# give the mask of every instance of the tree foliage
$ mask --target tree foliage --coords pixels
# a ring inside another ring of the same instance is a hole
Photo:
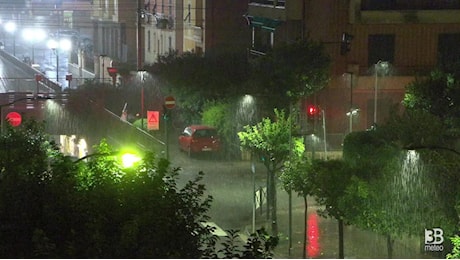
[[[307,96],[317,91],[326,85],[329,79],[330,58],[326,54],[322,45],[309,40],[301,40],[282,45],[272,50],[265,55],[248,60],[246,53],[223,53],[211,56],[203,56],[192,53],[180,54],[173,52],[160,57],[158,62],[145,69],[160,78],[165,86],[174,94],[183,114],[190,114],[187,116],[183,115],[190,123],[193,119],[197,122],[200,118],[192,115],[200,115],[206,102],[227,99],[233,99],[248,94],[264,99],[263,104],[268,104],[268,111],[272,111],[273,107],[286,108],[291,100],[297,100],[303,96]]]
[[[439,70],[435,70],[430,73],[428,77],[424,77],[418,78],[413,82],[407,86],[406,93],[403,101],[406,107],[410,109],[420,109],[428,112],[439,118],[451,127],[460,128],[460,79],[459,75]]]
[[[325,52],[322,44],[307,39],[278,45],[264,56],[255,59],[252,64],[252,74],[255,79],[256,84],[252,90],[254,93],[269,96],[272,98],[279,98],[284,99],[287,105],[289,100],[296,101],[301,97],[309,96],[321,89],[329,82],[329,74],[330,58]]]
[[[232,96],[231,93],[238,90],[237,86],[249,78],[248,70],[248,66],[245,55],[234,53],[226,53],[210,57],[192,53],[185,53],[180,55],[174,51],[170,53],[159,57],[159,61],[150,68],[151,71],[170,84],[173,88],[178,89],[187,90],[193,93],[200,93],[203,99],[211,99],[218,97]]]
[[[403,235],[418,236],[425,227],[440,226],[444,229],[445,234],[451,234],[455,229],[458,218],[455,211],[452,195],[457,193],[456,188],[457,178],[444,172],[446,168],[442,166],[444,161],[437,151],[411,151],[401,150],[398,146],[394,146],[392,140],[383,139],[388,135],[381,134],[379,129],[365,132],[356,132],[347,136],[344,145],[344,158],[351,164],[354,175],[339,202],[345,210],[345,219],[354,225],[394,238]],[[404,201],[404,203],[394,203],[397,201]]]
[[[207,102],[203,109],[202,119],[201,123],[212,126],[216,128],[223,144],[224,153],[229,157],[234,156],[239,149],[239,147],[236,133],[237,131],[237,127],[235,123],[234,112],[234,108],[231,103],[223,100],[221,101],[213,101]]]
[[[263,163],[267,169],[272,172],[278,172],[282,167],[284,162],[292,152],[298,156],[303,153],[303,144],[301,138],[292,137],[295,132],[295,125],[293,125],[291,117],[286,115],[283,110],[274,109],[274,115],[275,119],[273,120],[268,117],[262,119],[262,121],[252,126],[248,125],[244,127],[244,131],[237,133],[241,142],[241,146],[247,149],[260,158],[262,158]],[[291,149],[291,141],[294,145],[292,146],[296,149]]]
[[[350,185],[353,174],[352,170],[346,162],[342,160],[329,160],[325,161],[321,160],[314,160],[311,167],[311,176],[310,178],[314,189],[312,193],[314,196],[318,204],[324,206],[323,210],[319,210],[320,215],[333,218],[339,220],[345,218],[345,212],[347,209],[346,205],[341,205],[341,199],[345,194],[346,189]]]
[[[420,77],[407,86],[404,102],[405,108],[402,114],[393,114],[388,122],[371,131],[350,133],[344,140],[343,157],[350,165],[354,173],[344,195],[339,202],[348,208],[345,212],[346,219],[353,224],[394,238],[401,235],[418,236],[424,228],[438,226],[442,227],[445,235],[451,235],[458,229],[459,181],[458,172],[460,166],[458,162],[459,126],[459,100],[460,86],[458,82],[458,73],[435,70],[426,77]],[[403,205],[394,201],[404,201]]]
[[[453,244],[453,249],[451,253],[447,254],[447,259],[459,259],[460,257],[460,236],[456,235],[450,239]]]
[[[2,241],[0,247],[0,256],[7,258],[216,258],[223,257],[218,252],[218,238],[211,233],[213,228],[202,224],[209,219],[207,212],[213,197],[205,195],[205,188],[201,181],[204,175],[201,171],[196,178],[179,187],[176,183],[180,168],[171,168],[167,160],[158,158],[148,151],[139,163],[130,168],[122,168],[118,152],[102,141],[95,153],[80,160],[74,161],[60,153],[55,145],[49,141],[39,124],[27,123],[16,129],[8,128],[6,133],[0,136],[0,230]],[[247,250],[241,250],[241,256],[257,252],[254,256],[270,256],[275,243],[255,243],[255,240],[247,243]]]
[[[244,131],[238,133],[241,144],[241,146],[249,151],[255,156],[261,159],[267,170],[268,183],[267,187],[268,197],[268,203],[272,210],[272,234],[277,235],[276,213],[277,209],[276,202],[276,174],[282,169],[284,162],[292,155],[298,157],[304,152],[304,147],[301,139],[292,136],[294,132],[295,126],[293,126],[291,116],[286,117],[285,111],[274,109],[275,119],[273,121],[267,117],[257,124],[252,126],[248,125],[244,127]]]

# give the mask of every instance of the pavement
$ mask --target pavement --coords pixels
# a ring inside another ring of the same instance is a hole
[[[286,191],[279,189],[277,193],[278,197],[278,215],[277,213],[279,236],[280,238],[278,246],[274,249],[274,259],[299,259],[304,258],[304,231],[305,226],[304,221],[304,202],[302,198],[293,193],[292,198],[292,236],[290,241],[289,236],[289,197]],[[310,240],[305,251],[306,258],[334,259],[338,257],[338,222],[333,219],[328,219],[318,216],[317,211],[320,207],[312,197],[307,198],[308,207],[307,214],[308,238]],[[386,237],[369,231],[359,229],[352,226],[344,226],[344,252],[345,258],[387,259],[388,257]],[[393,258],[415,259],[428,258],[440,258],[423,252],[423,238],[405,238],[401,237],[395,239],[393,254]],[[266,214],[259,211],[256,215],[256,229],[263,226],[270,231],[271,224],[266,219]],[[244,228],[243,237],[249,235],[252,230],[252,219]]]

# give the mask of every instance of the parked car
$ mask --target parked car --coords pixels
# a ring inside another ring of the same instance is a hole
[[[217,132],[217,129],[209,126],[201,125],[193,125],[186,127],[179,137],[179,146],[181,150],[187,152],[189,156],[199,153],[206,152],[218,153],[221,149],[221,142]]]

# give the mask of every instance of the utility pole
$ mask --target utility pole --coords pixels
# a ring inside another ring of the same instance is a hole
[[[142,57],[143,57],[142,52],[142,28],[143,8],[142,3],[143,5],[143,0],[138,0],[137,11],[137,69],[138,71],[142,70],[143,66]]]

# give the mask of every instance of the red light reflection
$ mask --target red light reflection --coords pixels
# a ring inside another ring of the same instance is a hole
[[[307,221],[307,251],[308,257],[313,258],[313,257],[317,257],[320,253],[319,234],[319,232],[318,217],[316,213],[313,213],[308,216]]]

